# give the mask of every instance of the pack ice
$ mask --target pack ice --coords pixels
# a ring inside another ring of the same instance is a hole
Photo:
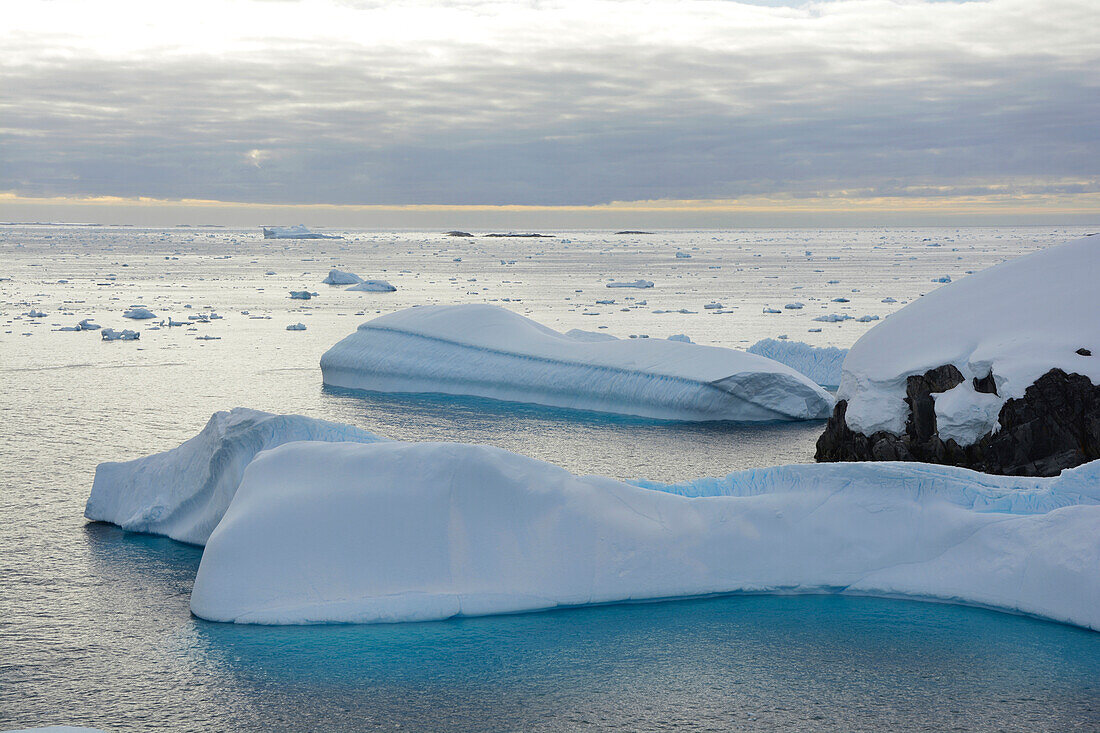
[[[453,306],[423,306],[406,309],[371,320],[327,351],[320,359],[324,384],[337,387],[385,392],[462,394],[518,402],[663,419],[755,421],[815,419],[826,417],[834,404],[830,395],[803,375],[775,361],[736,350],[660,339],[598,340],[561,333],[500,307],[474,304]]]
[[[91,520],[109,522],[131,531],[165,535],[183,542],[203,545],[222,517],[237,489],[246,466],[258,452],[291,441],[341,441],[367,443],[383,439],[352,426],[295,415],[280,415],[244,408],[215,412],[200,433],[172,450],[125,462],[104,462],[97,467],[91,493],[86,504],[85,517]]]
[[[614,602],[737,592],[836,592],[942,600],[1024,613],[1100,630],[1100,464],[1092,462],[1053,479],[987,476],[963,469],[907,463],[801,465],[756,470],[673,485],[633,485],[597,476],[578,477],[558,467],[492,447],[456,444],[391,442],[368,444],[297,442],[259,453],[247,468],[225,517],[209,537],[193,588],[191,611],[214,621],[275,624],[418,621]]]
[[[1100,235],[1042,249],[946,284],[899,310],[864,334],[851,349],[844,363],[837,400],[847,400],[846,423],[852,430],[868,436],[880,430],[902,435],[909,407],[905,401],[907,377],[945,365],[954,365],[963,375],[963,383],[935,397],[935,408],[940,437],[954,439],[961,446],[970,445],[995,428],[1001,407],[1009,399],[1023,397],[1026,388],[1051,369],[1081,374],[1100,385],[1100,357],[1081,356],[1079,349],[1100,353]],[[996,393],[977,392],[973,383],[992,374]]]

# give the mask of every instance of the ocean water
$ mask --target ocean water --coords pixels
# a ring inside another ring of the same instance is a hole
[[[428,232],[346,232],[344,241],[264,241],[256,229],[0,226],[0,728],[67,722],[118,730],[604,729],[797,730],[1100,730],[1100,634],[985,610],[893,600],[817,596],[739,596],[396,626],[275,628],[214,625],[190,617],[187,603],[200,549],[83,521],[82,512],[96,464],[169,449],[196,433],[214,411],[239,405],[348,422],[394,438],[491,443],[556,463],[576,472],[671,481],[758,466],[810,461],[821,422],[761,426],[661,423],[464,399],[353,394],[322,388],[317,362],[322,352],[369,317],[419,303],[493,302],[553,326],[657,338],[682,333],[701,343],[740,347],[781,334],[817,345],[849,346],[874,323],[812,321],[822,314],[885,315],[938,285],[1018,254],[1088,233],[1082,228],[679,231],[632,237],[603,232],[556,232],[553,239],[452,239]],[[320,283],[331,266],[391,281],[397,293],[352,293]],[[105,327],[140,329],[137,342],[102,342],[98,333],[56,331],[89,316]],[[157,321],[215,312],[223,318],[174,328],[156,328]],[[120,314],[137,303],[156,311],[156,321],[131,322]],[[606,289],[607,280],[652,279],[652,290]],[[311,301],[289,300],[288,290],[317,291]]]

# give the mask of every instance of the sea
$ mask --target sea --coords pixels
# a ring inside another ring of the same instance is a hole
[[[759,425],[666,422],[452,397],[367,394],[325,389],[318,364],[321,354],[367,319],[418,304],[491,303],[564,331],[577,328],[629,339],[686,335],[698,343],[745,349],[764,337],[847,348],[879,320],[937,287],[1012,257],[1091,233],[1084,227],[657,230],[643,235],[601,231],[543,231],[544,237],[447,237],[443,232],[324,230],[343,239],[264,240],[259,229],[0,224],[0,729],[65,724],[119,731],[597,730],[1100,731],[1100,633],[983,609],[908,600],[818,595],[741,595],[398,625],[271,627],[209,623],[191,616],[187,602],[202,548],[87,521],[82,516],[96,466],[170,449],[200,431],[213,412],[241,406],[349,423],[394,439],[490,443],[588,474],[675,481],[755,467],[811,461],[822,421]],[[350,292],[321,282],[333,267],[394,284],[396,293]],[[62,331],[88,318],[105,327],[140,331],[138,340],[104,342],[99,331]],[[652,281],[652,288],[606,288],[608,281]],[[135,322],[122,315],[140,304],[156,316]],[[288,297],[301,289],[317,294],[307,301]]]

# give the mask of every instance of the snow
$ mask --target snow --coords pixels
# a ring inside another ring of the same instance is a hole
[[[320,361],[325,385],[382,392],[458,394],[576,409],[676,420],[725,420],[749,422],[824,418],[832,409],[832,397],[804,376],[780,363],[741,351],[660,339],[601,339],[560,333],[501,307],[474,304],[454,306],[420,306],[392,313],[360,325],[357,331],[328,350]]]
[[[138,320],[155,318],[156,314],[147,308],[139,306],[136,306],[129,309],[123,313],[123,317]]]
[[[214,413],[200,433],[172,450],[125,462],[104,462],[97,467],[91,493],[86,504],[85,515],[89,520],[109,522],[131,531],[166,535],[184,542],[203,544],[224,513],[237,489],[246,466],[258,452],[290,441],[348,441],[361,443],[378,441],[382,438],[354,427],[296,415],[279,415],[243,408]]]
[[[1100,354],[1100,250],[1100,237],[1087,237],[1020,257],[945,285],[912,302],[871,328],[852,348],[846,361],[837,399],[847,400],[846,423],[852,429],[867,435],[883,430],[900,435],[904,430],[908,407],[904,401],[907,377],[950,363],[960,370],[967,384],[992,372],[998,395],[985,395],[964,387],[951,395],[936,397],[936,413],[949,435],[966,446],[995,427],[1000,408],[1007,399],[1022,397],[1027,387],[1053,367],[1087,376],[1094,384],[1100,384],[1100,358],[1077,355],[1076,350],[1083,347]]]
[[[805,375],[818,384],[827,387],[836,387],[840,382],[842,365],[848,351],[834,347],[815,347],[804,342],[770,339],[764,339],[747,348],[748,352],[778,361]]]
[[[614,281],[606,283],[606,287],[611,288],[633,288],[644,289],[654,287],[654,283],[650,281],[642,279],[632,281]]]
[[[394,292],[398,289],[387,281],[383,280],[364,280],[346,289],[346,291],[373,292]]]
[[[104,328],[101,332],[101,338],[105,341],[128,340],[138,340],[140,337],[140,333],[134,330],[124,329],[120,331],[110,328]]]
[[[335,285],[349,285],[362,282],[362,278],[353,273],[341,271],[336,269],[331,269],[328,275],[323,281],[324,284]]]
[[[940,600],[1018,612],[1100,630],[1100,461],[1049,479],[989,476],[961,469],[908,463],[798,465],[754,470],[673,485],[633,485],[598,476],[579,477],[552,465],[489,446],[431,443],[298,443],[259,453],[245,471],[235,498],[206,545],[192,592],[191,609],[197,616],[214,621],[277,624],[420,621],[616,602],[738,592],[831,592]]]

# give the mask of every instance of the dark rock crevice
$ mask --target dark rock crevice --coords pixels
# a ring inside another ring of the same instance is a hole
[[[933,394],[945,391],[963,382],[962,374],[951,364],[908,378],[906,400],[911,410],[904,433],[900,436],[883,431],[867,436],[851,430],[845,422],[847,403],[839,400],[818,442],[815,459],[822,462],[880,460],[918,461],[961,466],[993,474],[1052,476],[1067,468],[1100,458],[1100,388],[1083,375],[1052,369],[1027,388],[1023,397],[1006,401],[999,414],[999,430],[987,434],[970,446],[961,447],[952,439],[943,442],[936,431]],[[973,383],[979,392],[996,393],[996,385],[991,374]]]

